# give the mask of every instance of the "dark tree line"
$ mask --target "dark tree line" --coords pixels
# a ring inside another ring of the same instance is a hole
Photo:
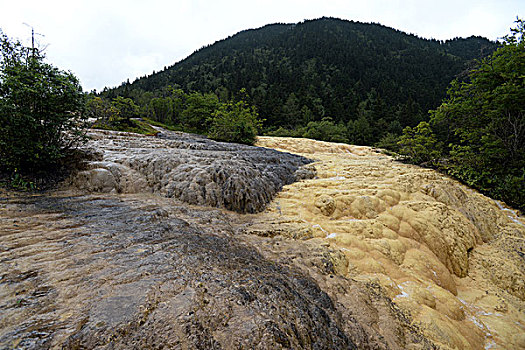
[[[480,37],[458,38],[444,42],[424,39],[376,24],[367,24],[326,18],[296,24],[274,24],[258,29],[245,31],[197,51],[186,59],[157,73],[103,92],[102,96],[113,98],[120,96],[132,98],[141,108],[148,105],[153,98],[163,98],[167,86],[203,93],[214,93],[221,102],[237,98],[240,90],[244,88],[250,97],[247,102],[255,106],[264,120],[264,131],[282,134],[296,134],[313,122],[345,127],[346,142],[372,145],[388,135],[399,135],[404,126],[414,126],[428,118],[427,111],[439,105],[451,80],[467,69],[471,60],[493,52],[497,44]]]
[[[246,91],[242,89],[239,93],[241,97],[235,100],[222,101],[213,93],[201,93],[197,92],[187,93],[180,89],[176,89],[169,86],[163,89],[161,96],[156,97],[152,94],[145,94],[136,99],[140,105],[135,104],[134,99],[118,96],[110,100],[108,98],[92,95],[88,98],[87,107],[87,115],[96,121],[93,126],[97,128],[136,132],[148,134],[157,132],[148,124],[150,123],[180,131],[203,134],[215,140],[248,144],[253,144],[262,126],[256,108],[246,102]]]

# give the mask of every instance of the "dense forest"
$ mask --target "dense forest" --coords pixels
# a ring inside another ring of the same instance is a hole
[[[405,126],[413,126],[428,118],[427,110],[436,108],[444,97],[450,81],[467,70],[472,60],[489,55],[496,49],[497,44],[481,37],[457,38],[448,41],[428,40],[377,24],[368,24],[331,18],[323,18],[294,24],[275,24],[252,30],[247,30],[197,51],[184,60],[153,74],[102,92],[100,96],[111,100],[119,96],[132,99],[144,113],[151,117],[152,104],[172,105],[167,120],[179,125],[182,111],[177,112],[173,91],[197,92],[203,94],[214,93],[220,101],[236,100],[242,88],[247,94],[247,102],[255,106],[264,123],[264,132],[276,134],[309,135],[315,137],[316,132],[325,127],[334,129],[330,140],[372,145],[388,134],[399,135]],[[319,134],[327,134],[322,129]]]
[[[477,62],[462,79],[457,78],[450,85],[446,97],[437,109],[430,111],[429,122],[422,122],[414,128],[406,127],[397,143],[392,143],[392,149],[405,156],[408,161],[436,168],[489,195],[494,198],[501,199],[521,210],[525,210],[525,40],[525,22],[518,18],[516,27],[511,29],[511,34],[504,37],[501,46],[491,55]]]

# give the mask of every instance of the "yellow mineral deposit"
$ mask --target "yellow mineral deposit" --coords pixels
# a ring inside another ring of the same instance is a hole
[[[352,279],[377,282],[397,305],[409,314],[413,322],[433,341],[443,349],[525,349],[525,220],[515,212],[435,171],[401,163],[371,148],[323,142],[304,139],[260,137],[257,145],[303,155],[317,161],[311,165],[317,170],[317,178],[288,185],[277,196],[263,215],[263,220],[269,224],[293,226],[291,238],[302,239],[321,238],[344,254],[346,262],[337,264],[340,273]]]

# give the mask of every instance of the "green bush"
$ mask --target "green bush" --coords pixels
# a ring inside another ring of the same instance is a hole
[[[418,164],[422,164],[430,162],[434,164],[441,155],[440,151],[441,147],[431,130],[429,123],[425,122],[420,122],[415,128],[407,127],[403,130],[403,133],[398,142],[399,153],[407,157],[412,162]]]
[[[201,134],[205,134],[209,130],[210,124],[210,117],[219,107],[219,102],[217,96],[212,93],[201,94],[201,93],[194,92],[186,96],[185,107],[181,114],[181,123],[185,130]]]
[[[331,118],[324,117],[321,121],[313,121],[308,123],[303,137],[308,138],[325,141],[332,142],[338,142],[343,143],[348,141],[346,136],[347,134],[347,127],[343,124],[334,124]]]
[[[335,125],[331,118],[326,117],[319,121],[312,121],[307,124],[307,126],[300,127],[293,129],[287,129],[280,127],[276,130],[267,133],[268,136],[288,137],[307,138],[324,141],[345,143],[348,142],[347,135],[347,129],[345,125],[341,123]]]
[[[213,112],[210,121],[210,130],[207,136],[215,140],[252,145],[255,143],[257,135],[262,126],[262,121],[258,119],[258,114],[254,107],[249,105],[243,100],[235,103],[231,102],[220,104],[217,110]]]
[[[495,198],[503,200],[521,210],[525,209],[525,45],[523,38],[525,31],[525,21],[517,19],[517,28],[511,30],[511,35],[504,38],[503,45],[489,57],[477,63],[477,66],[470,70],[466,81],[453,81],[443,102],[439,108],[431,112],[430,124],[422,122],[415,128],[405,128],[399,142],[400,150],[409,160],[415,163],[433,162],[439,156],[446,160],[440,164],[433,164],[467,184]]]
[[[267,133],[264,134],[268,136],[285,137],[290,137],[301,138],[305,136],[303,136],[306,132],[306,127],[300,127],[293,129],[288,129],[282,127],[282,126],[277,129],[272,131],[265,132]]]
[[[393,133],[386,133],[376,144],[375,146],[386,150],[394,152],[399,153],[399,147],[398,142],[400,141],[400,137],[397,135]]]

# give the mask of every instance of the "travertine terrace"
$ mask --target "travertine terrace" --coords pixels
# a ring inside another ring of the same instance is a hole
[[[260,137],[260,148],[216,143],[197,136],[163,131],[156,137],[110,132],[94,132],[90,144],[92,159],[59,189],[38,194],[0,192],[0,348],[33,349],[132,349],[155,348],[182,349],[436,349],[525,349],[524,221],[514,211],[432,170],[403,164],[370,148],[298,139]]]
[[[318,177],[286,186],[267,211],[261,227],[253,227],[255,233],[264,226],[270,224],[288,229],[280,233],[300,240],[321,239],[345,256],[339,264],[339,274],[352,279],[377,282],[388,295],[434,343],[445,349],[525,348],[525,222],[516,212],[493,200],[482,195],[435,171],[401,163],[371,148],[329,143],[303,139],[260,137],[259,145],[299,154],[318,161],[308,166],[316,168]]]

